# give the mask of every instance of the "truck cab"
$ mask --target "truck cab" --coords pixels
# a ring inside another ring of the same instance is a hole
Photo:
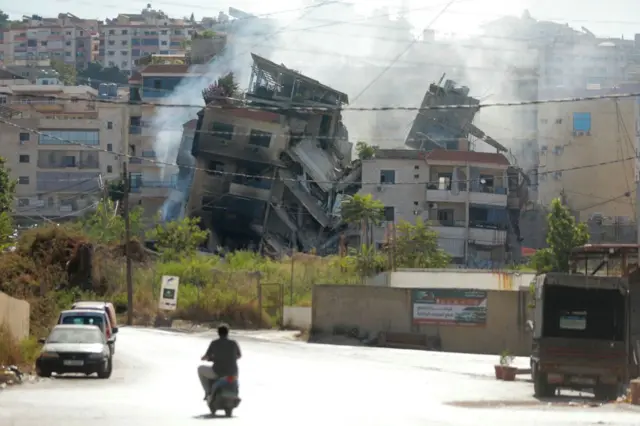
[[[596,398],[604,400],[615,400],[631,377],[637,377],[640,343],[640,273],[638,269],[638,245],[586,245],[573,250],[570,261],[571,273],[548,273],[537,276],[533,285],[534,307],[533,320],[530,324],[533,334],[531,365],[535,396],[540,397],[554,396],[560,388],[594,392]]]

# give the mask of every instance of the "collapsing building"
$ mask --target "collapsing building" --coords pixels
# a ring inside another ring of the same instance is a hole
[[[254,54],[249,88],[242,103],[225,99],[214,100],[198,113],[191,153],[195,159],[195,169],[185,210],[201,217],[201,221],[211,232],[210,249],[263,248],[276,255],[294,249],[309,251],[338,232],[341,224],[337,210],[344,193],[354,193],[359,183],[359,169],[352,166],[351,157],[352,145],[348,140],[348,133],[342,121],[340,108],[349,102],[346,95],[298,72]]]
[[[443,85],[431,83],[405,142],[408,147],[427,152],[424,156],[430,178],[426,190],[425,210],[429,213],[427,219],[442,225],[442,229],[438,229],[442,247],[467,266],[482,267],[516,261],[521,257],[521,239],[519,225],[520,212],[528,198],[528,178],[505,154],[507,149],[474,125],[472,120],[479,109],[479,100],[469,96],[469,88],[456,86],[455,82],[448,80]],[[496,154],[475,155],[480,143],[488,144]],[[477,238],[482,229],[491,230],[492,238]],[[441,150],[461,152],[457,156],[439,154]],[[444,105],[462,105],[458,108],[428,108]],[[467,207],[455,206],[456,202],[462,203]],[[498,257],[487,253],[499,253]],[[459,217],[454,217],[457,210]]]

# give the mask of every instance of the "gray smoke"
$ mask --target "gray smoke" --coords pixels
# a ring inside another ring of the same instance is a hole
[[[535,45],[537,28],[532,23],[525,32],[522,16],[510,18],[515,24],[492,30],[479,37],[453,37],[443,40],[440,34],[413,28],[405,18],[381,9],[364,16],[358,13],[352,5],[339,2],[316,2],[294,14],[278,15],[270,19],[258,18],[233,20],[227,29],[228,39],[226,50],[208,66],[204,79],[184,81],[166,102],[170,103],[203,105],[201,90],[229,71],[233,71],[242,90],[248,87],[252,52],[289,67],[349,95],[352,107],[393,106],[418,107],[430,82],[438,81],[445,72],[446,77],[471,88],[471,95],[488,102],[526,100],[513,84],[513,70],[534,67],[539,59]],[[415,115],[416,111],[344,111],[344,118],[352,143],[361,140],[384,148],[401,147]],[[196,117],[199,108],[161,108],[153,121],[153,128],[157,136],[155,147],[161,160],[174,163],[180,145],[182,124]],[[518,120],[518,108],[486,108],[477,115],[477,125],[509,148],[515,147],[529,132]],[[522,12],[530,0],[521,0]]]

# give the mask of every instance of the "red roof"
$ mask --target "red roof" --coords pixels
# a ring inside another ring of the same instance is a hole
[[[436,161],[446,161],[458,163],[473,163],[494,164],[506,166],[510,165],[509,161],[503,154],[495,153],[490,153],[470,151],[435,150],[426,153],[425,158],[428,162],[429,160]]]

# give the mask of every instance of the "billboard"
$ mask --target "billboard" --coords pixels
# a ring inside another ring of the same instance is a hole
[[[173,276],[168,276],[164,275],[166,276],[162,276],[162,280],[159,304],[159,310],[175,310],[177,306],[177,302],[179,281],[179,277]]]
[[[416,289],[412,291],[412,298],[413,314],[412,319],[414,324],[452,325],[465,326],[485,326],[487,315],[487,291],[464,289],[443,289]]]

